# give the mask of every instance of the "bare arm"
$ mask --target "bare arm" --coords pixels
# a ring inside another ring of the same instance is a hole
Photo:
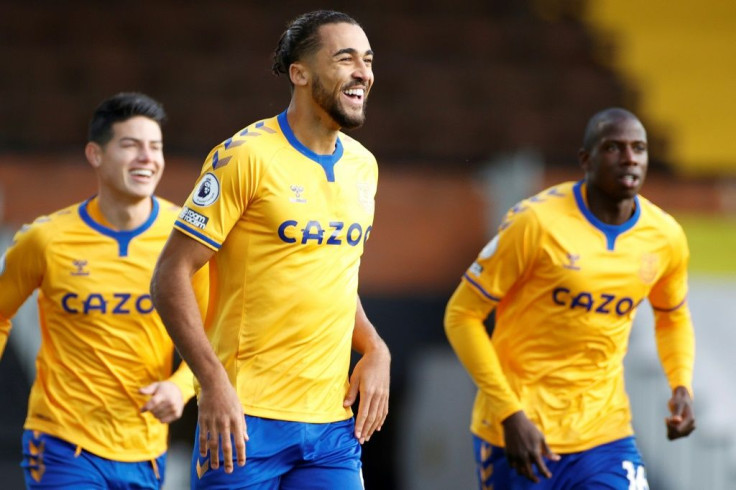
[[[225,470],[229,474],[233,469],[231,435],[234,440],[239,466],[245,465],[245,443],[247,436],[242,406],[225,370],[211,346],[206,335],[191,280],[194,274],[210,260],[214,251],[174,229],[162,252],[154,272],[151,289],[154,304],[178,350],[197,378],[201,386],[198,421],[200,429],[200,456],[205,457],[209,448],[211,467],[219,468],[218,446],[221,438]]]
[[[388,413],[388,407],[390,383],[390,353],[388,348],[368,319],[358,296],[355,322],[352,340],[352,348],[363,356],[357,363],[350,378],[350,386],[344,402],[346,408],[355,402],[356,397],[360,392],[360,404],[356,418],[355,433],[361,444],[369,439],[374,432],[381,429]]]

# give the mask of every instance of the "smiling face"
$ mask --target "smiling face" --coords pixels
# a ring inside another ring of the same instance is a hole
[[[367,98],[374,81],[374,77],[372,69],[373,53],[365,33],[360,26],[347,23],[334,23],[321,26],[319,30],[320,47],[305,64],[311,75],[311,94],[313,102],[319,109],[327,114],[339,128],[351,129],[359,127],[364,123]]]
[[[644,182],[648,166],[648,155],[646,131],[639,120],[631,116],[620,116],[600,121],[597,132],[597,136],[589,149],[582,149],[579,154],[580,162],[586,174],[586,181],[589,187],[593,192],[598,191],[611,201],[621,201],[632,198],[638,194]]]
[[[159,123],[145,116],[136,116],[112,125],[112,138],[103,145],[93,142],[87,144],[86,152],[88,160],[97,171],[101,194],[108,194],[125,201],[133,202],[148,198],[152,196],[162,175],[164,167],[163,146],[161,129]]]

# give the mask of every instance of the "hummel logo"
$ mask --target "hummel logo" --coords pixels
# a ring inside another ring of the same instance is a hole
[[[307,203],[306,199],[302,197],[302,193],[304,192],[304,187],[300,185],[291,185],[290,190],[295,193],[295,197],[290,198],[290,201],[292,202],[303,203]]]
[[[72,262],[76,269],[75,271],[71,272],[71,275],[76,276],[87,276],[90,274],[88,270],[84,270],[88,263],[88,261],[84,260],[73,260]]]
[[[580,258],[580,254],[567,254],[567,258],[569,262],[569,264],[564,264],[563,267],[572,270],[580,270],[580,268],[576,263]]]
[[[199,479],[201,479],[204,474],[208,471],[209,467],[209,458],[204,460],[204,464],[201,464],[198,457],[196,465],[196,470],[198,478]]]

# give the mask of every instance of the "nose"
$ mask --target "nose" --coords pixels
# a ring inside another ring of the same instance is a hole
[[[144,145],[142,145],[139,150],[138,155],[138,160],[144,162],[149,162],[154,160],[154,150]]]
[[[636,150],[635,148],[630,145],[625,145],[621,154],[622,159],[622,163],[629,165],[635,165],[639,164],[640,156],[641,152]]]
[[[352,74],[353,78],[367,83],[373,81],[373,75],[371,67],[363,60],[359,59],[356,64],[355,70]]]

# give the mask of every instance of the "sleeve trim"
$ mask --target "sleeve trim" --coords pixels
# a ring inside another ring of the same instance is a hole
[[[477,282],[470,278],[466,272],[462,277],[479,292],[485,297],[491,301],[500,302],[501,298],[496,297],[492,295],[483,289]]]
[[[677,305],[673,307],[669,308],[663,308],[652,305],[652,307],[655,311],[662,312],[671,312],[677,310],[683,306],[686,302],[686,298],[685,298]]]
[[[197,239],[203,242],[212,248],[217,251],[221,248],[221,244],[200,233],[189,226],[185,225],[178,221],[174,222],[174,227],[187,234],[192,236]]]

